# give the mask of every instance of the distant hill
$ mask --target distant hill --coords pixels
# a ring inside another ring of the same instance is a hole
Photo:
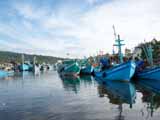
[[[4,51],[0,51],[0,63],[4,63],[11,62],[21,63],[22,59],[22,55],[23,54],[19,53]],[[25,61],[33,61],[34,56],[36,56],[36,58],[37,62],[41,64],[41,63],[45,62],[46,63],[54,64],[57,60],[62,60],[63,58],[48,56],[38,55],[34,55],[24,54]]]

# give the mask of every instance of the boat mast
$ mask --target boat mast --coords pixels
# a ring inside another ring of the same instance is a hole
[[[153,65],[153,55],[152,54],[153,50],[151,45],[150,43],[148,47],[147,43],[146,46],[144,43],[144,47],[142,44],[142,48],[146,56],[148,62],[152,67]]]
[[[123,56],[121,48],[123,45],[126,45],[121,43],[123,42],[121,41],[125,41],[120,39],[120,35],[118,35],[118,39],[115,40],[116,43],[118,43],[113,45],[118,47],[118,54],[120,62],[121,63],[123,63]]]
[[[118,54],[120,62],[121,63],[123,63],[123,56],[121,48],[124,44],[125,46],[125,44],[120,43],[125,40],[120,40],[120,35],[118,35],[118,39],[117,40],[117,36],[114,25],[113,26],[114,33],[115,41],[117,44],[112,45],[115,46],[119,47],[118,48]]]
[[[149,60],[152,67],[153,65],[153,55],[152,54],[153,50],[151,44],[150,44],[148,48],[148,52]]]
[[[116,33],[115,26],[113,24],[113,29],[115,40],[117,39],[117,34]],[[114,56],[115,53],[114,48],[114,44],[112,50]]]

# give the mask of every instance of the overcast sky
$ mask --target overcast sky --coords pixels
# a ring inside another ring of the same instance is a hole
[[[5,50],[10,51],[30,53],[64,57],[69,53],[71,57],[81,57],[96,54],[100,50],[107,52],[112,52],[112,46],[114,43],[114,38],[112,26],[114,23],[116,30],[117,34],[121,34],[121,39],[125,40],[125,47],[132,49],[136,45],[144,40],[149,41],[155,37],[156,39],[160,39],[160,0],[0,0],[0,50]]]

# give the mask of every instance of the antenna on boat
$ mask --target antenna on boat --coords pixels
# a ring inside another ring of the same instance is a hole
[[[113,56],[115,53],[114,48],[114,44],[113,46],[112,51]]]
[[[117,39],[117,36],[114,24],[113,27],[112,25],[113,29],[115,40]],[[112,50],[113,54],[112,52],[113,56],[115,54],[114,45],[113,46]]]
[[[115,26],[113,24],[113,28],[115,40],[117,39],[117,34],[116,33]]]
[[[120,62],[121,63],[123,63],[123,56],[121,48],[123,45],[126,45],[121,43],[123,41],[125,41],[120,39],[120,35],[119,34],[117,39],[117,35],[115,30],[115,26],[113,25],[114,34],[115,38],[115,42],[118,43],[113,45],[118,47],[118,54]]]

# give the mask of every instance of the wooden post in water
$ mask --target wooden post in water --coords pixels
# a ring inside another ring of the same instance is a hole
[[[33,65],[37,64],[36,63],[36,56],[34,56],[33,61]]]
[[[24,54],[22,54],[21,58],[22,56],[22,66],[24,63]]]

